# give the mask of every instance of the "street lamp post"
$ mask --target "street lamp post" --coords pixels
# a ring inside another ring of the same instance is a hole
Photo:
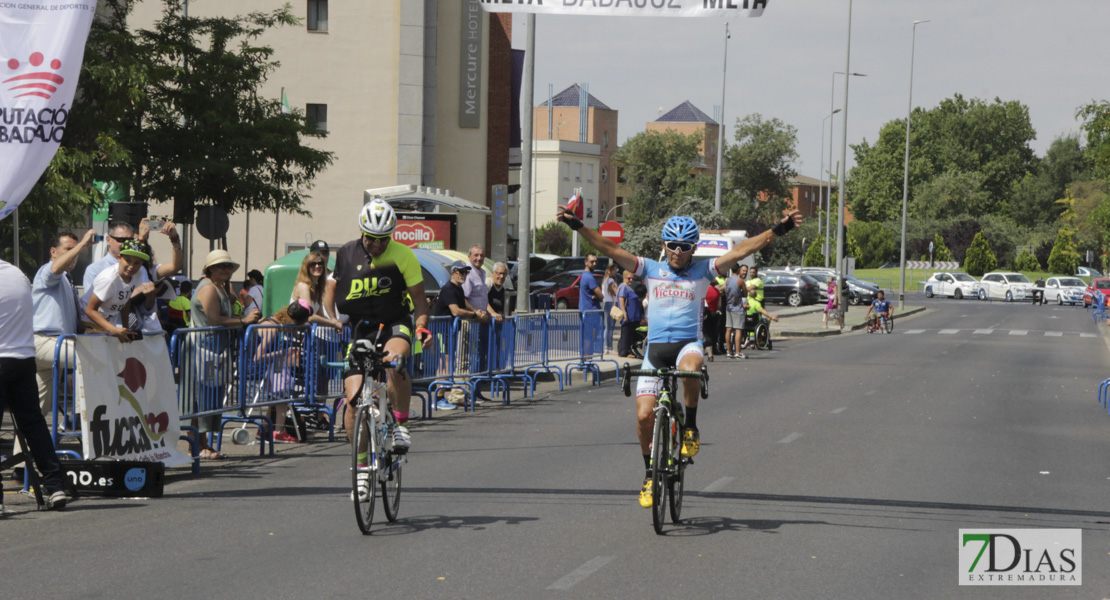
[[[844,286],[844,246],[845,242],[843,232],[845,215],[844,211],[845,203],[845,186],[847,139],[848,105],[850,77],[846,76],[844,95],[842,125],[842,143],[838,182],[838,221],[836,279],[836,289],[839,295]],[[851,74],[850,64],[852,0],[849,0],[845,73]],[[842,314],[846,314],[848,303],[841,303]]]
[[[912,97],[916,25],[929,22],[929,20],[918,20],[913,22],[911,41],[911,57],[908,110],[907,108],[903,195],[902,204],[902,218],[901,241],[899,303],[899,310],[904,309],[904,304],[906,269],[906,244],[907,222],[908,190],[910,139],[910,126],[912,111]]]
[[[722,98],[719,127],[717,154],[717,169],[715,181],[715,211],[720,212],[721,208],[722,182],[723,152],[725,133],[724,115],[725,109],[725,95],[727,76],[727,51],[728,41],[730,38],[729,25],[726,21],[725,28],[724,53],[722,83]]]
[[[829,241],[829,215],[831,212],[831,187],[825,195],[824,205],[824,209],[826,213],[824,233],[824,238],[822,252],[825,258],[825,266],[827,269],[829,262],[829,250],[830,246]],[[825,171],[824,166],[824,132],[825,134],[824,122],[840,111],[840,109],[835,109],[823,119],[822,124],[821,161],[820,165],[819,182],[823,181]],[[830,146],[830,167],[829,171],[831,171],[831,161],[832,155]],[[821,192],[824,185],[819,185],[819,195]],[[818,222],[819,230],[821,224]],[[819,201],[819,207],[822,202]]]
[[[830,177],[828,187],[828,196],[831,204],[832,170],[833,158],[834,122],[830,120],[829,127],[829,167]],[[836,75],[844,75],[847,71],[843,72],[833,72],[831,77],[830,96],[830,112],[834,114],[842,109],[834,109],[835,79]],[[826,231],[831,230],[831,208],[826,217]],[[866,74],[853,72],[849,75],[856,77],[866,77]],[[828,252],[826,257],[825,268],[829,266]]]

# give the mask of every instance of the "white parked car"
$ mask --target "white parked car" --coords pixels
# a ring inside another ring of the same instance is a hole
[[[1060,305],[1067,303],[1074,305],[1083,303],[1083,292],[1087,285],[1080,279],[1076,277],[1051,277],[1045,281],[1044,292],[1044,302],[1055,302]]]
[[[1000,299],[1008,301],[1031,299],[1032,282],[1024,275],[1020,273],[1004,272],[992,272],[984,275],[979,284],[978,296],[981,300],[992,299]]]
[[[1081,277],[1096,278],[1100,278],[1104,276],[1098,271],[1092,268],[1086,267],[1078,267],[1076,276]]]
[[[937,272],[925,282],[925,295],[930,298],[936,295],[952,297],[959,299],[966,297],[975,297],[979,288],[979,281],[967,274],[958,272]]]

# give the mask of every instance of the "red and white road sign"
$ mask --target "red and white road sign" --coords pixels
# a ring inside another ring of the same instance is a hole
[[[598,231],[602,236],[619,245],[624,239],[624,230],[621,224],[615,221],[606,221],[599,226]]]

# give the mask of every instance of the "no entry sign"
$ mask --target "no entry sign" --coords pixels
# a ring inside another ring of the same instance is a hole
[[[598,231],[602,236],[619,245],[624,239],[624,230],[621,224],[615,221],[607,221],[600,225]]]

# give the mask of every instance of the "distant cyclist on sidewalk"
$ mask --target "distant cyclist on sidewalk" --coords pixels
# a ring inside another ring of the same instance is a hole
[[[704,354],[702,329],[704,302],[708,288],[716,278],[725,273],[740,260],[764,247],[774,239],[782,236],[802,222],[801,212],[793,211],[771,229],[744,241],[725,254],[713,260],[693,262],[693,254],[700,237],[699,227],[693,218],[681,216],[671,217],[663,227],[662,239],[667,261],[661,262],[632,255],[584,224],[564,207],[560,207],[556,216],[602,253],[643,280],[647,287],[649,322],[643,369],[677,368],[688,371],[699,371],[703,366]],[[645,508],[652,506],[650,467],[650,444],[655,415],[653,410],[661,385],[659,378],[641,377],[637,383],[637,408],[638,434],[645,468],[649,470],[638,501]],[[700,379],[687,379],[684,383],[687,429],[683,439],[682,454],[688,457],[696,455],[701,447],[697,420]]]

